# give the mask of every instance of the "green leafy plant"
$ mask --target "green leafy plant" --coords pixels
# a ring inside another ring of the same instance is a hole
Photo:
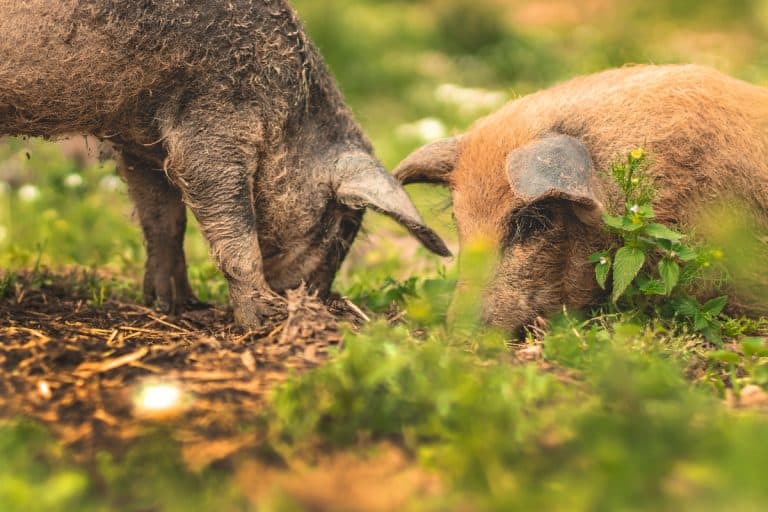
[[[89,284],[90,298],[88,301],[89,304],[98,308],[103,307],[107,298],[108,294],[108,287],[104,282],[100,281],[95,281]]]
[[[7,271],[0,279],[0,299],[12,296],[15,290],[16,281],[17,277],[15,272]]]
[[[363,304],[367,309],[373,312],[380,312],[387,311],[394,304],[402,306],[407,298],[417,296],[416,290],[419,278],[411,277],[403,281],[399,281],[391,277],[386,277],[382,283],[373,289],[369,289],[363,285],[352,286],[348,292],[351,298],[354,302]]]
[[[685,292],[688,286],[716,261],[722,258],[722,252],[690,242],[690,237],[655,221],[656,216],[652,204],[656,194],[653,181],[647,170],[650,163],[647,153],[642,149],[635,149],[629,153],[626,160],[612,166],[611,172],[623,195],[624,210],[622,215],[603,214],[603,220],[606,228],[617,237],[618,243],[591,256],[589,261],[595,264],[596,279],[601,288],[606,289],[609,276],[612,276],[611,300],[615,305],[621,302],[640,311],[655,307],[659,313],[685,318],[694,330],[703,334],[710,340],[719,341],[722,324],[720,316],[727,302],[727,297],[721,296],[702,304]]]

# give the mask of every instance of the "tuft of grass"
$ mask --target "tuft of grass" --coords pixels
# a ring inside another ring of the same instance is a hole
[[[332,363],[283,386],[275,395],[269,420],[270,441],[286,458],[323,450],[347,449],[382,440],[399,443],[422,464],[443,474],[448,486],[446,496],[482,509],[611,510],[655,510],[676,507],[716,511],[727,504],[757,510],[768,496],[768,489],[755,479],[742,477],[760,471],[766,451],[760,442],[755,454],[748,451],[762,435],[768,435],[768,421],[759,416],[730,414],[706,380],[711,374],[690,381],[690,368],[719,353],[700,339],[672,334],[660,325],[647,327],[632,323],[630,317],[617,315],[581,322],[568,315],[554,321],[551,331],[543,340],[545,363],[509,364],[506,347],[489,352],[475,347],[498,346],[497,333],[476,331],[471,341],[433,327],[424,340],[413,336],[404,325],[393,329],[380,322],[347,337],[347,347]],[[763,368],[766,343],[745,340],[751,363]]]

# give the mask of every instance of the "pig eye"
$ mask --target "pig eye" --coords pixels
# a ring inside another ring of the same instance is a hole
[[[524,243],[536,235],[552,228],[553,224],[553,217],[551,209],[542,207],[532,206],[528,206],[513,211],[510,216],[508,236],[508,244],[515,244]]]

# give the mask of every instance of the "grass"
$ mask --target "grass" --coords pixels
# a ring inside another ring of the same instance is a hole
[[[0,511],[202,510],[289,510],[318,508],[310,479],[254,494],[267,474],[253,469],[254,461],[300,475],[299,467],[318,465],[330,454],[349,453],[364,460],[389,445],[404,454],[408,466],[438,477],[440,485],[408,495],[403,509],[556,510],[763,510],[768,499],[764,473],[768,452],[768,418],[757,408],[744,407],[748,397],[768,388],[768,320],[722,317],[723,345],[715,345],[681,324],[624,312],[579,317],[569,312],[552,321],[550,333],[512,346],[504,335],[475,325],[472,292],[450,323],[445,319],[457,269],[418,250],[405,259],[402,233],[388,221],[373,214],[335,284],[374,319],[362,331],[345,333],[345,349],[320,369],[289,379],[243,429],[263,436],[263,448],[199,470],[185,466],[181,448],[163,428],[138,439],[127,452],[87,456],[67,450],[43,428],[23,418],[0,419]],[[570,76],[632,62],[697,62],[713,65],[756,83],[768,84],[768,1],[701,2],[585,2],[582,14],[563,7],[564,3],[521,0],[474,2],[335,0],[332,7],[308,0],[293,1],[386,164],[391,167],[409,151],[437,133],[458,133],[504,98],[524,94]],[[14,271],[47,267],[73,273],[71,287],[85,291],[95,307],[114,297],[138,301],[144,253],[123,186],[114,180],[111,163],[73,164],[55,145],[37,140],[10,140],[0,143],[0,257],[0,298],[18,293]],[[205,246],[192,222],[186,246],[192,283],[201,300],[225,303],[226,284],[207,258]],[[445,192],[416,187],[412,191],[430,224],[454,241]]]

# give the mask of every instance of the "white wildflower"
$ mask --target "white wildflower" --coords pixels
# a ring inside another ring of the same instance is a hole
[[[599,261],[600,265],[606,265],[608,262],[607,258],[605,257],[601,257]]]
[[[464,114],[471,114],[483,111],[488,111],[495,110],[507,101],[507,95],[502,92],[475,88],[466,88],[453,84],[447,83],[439,85],[435,91],[435,97],[439,102],[451,105],[456,107]]]
[[[40,190],[37,186],[29,184],[21,186],[18,191],[18,195],[20,200],[24,202],[33,202],[39,199],[40,195],[41,195]]]
[[[123,184],[122,180],[118,176],[110,174],[102,178],[99,183],[99,188],[105,191],[109,192],[113,192],[117,191],[122,188]]]
[[[81,175],[76,173],[73,173],[66,176],[63,183],[68,188],[74,189],[80,187],[83,183],[83,179]]]
[[[638,213],[640,209],[639,205],[635,204],[630,208],[630,212],[634,213],[632,214],[636,214]]]
[[[444,123],[438,119],[434,118],[425,118],[413,123],[401,125],[397,129],[397,136],[403,139],[416,139],[423,143],[431,142],[445,137],[447,133]]]

